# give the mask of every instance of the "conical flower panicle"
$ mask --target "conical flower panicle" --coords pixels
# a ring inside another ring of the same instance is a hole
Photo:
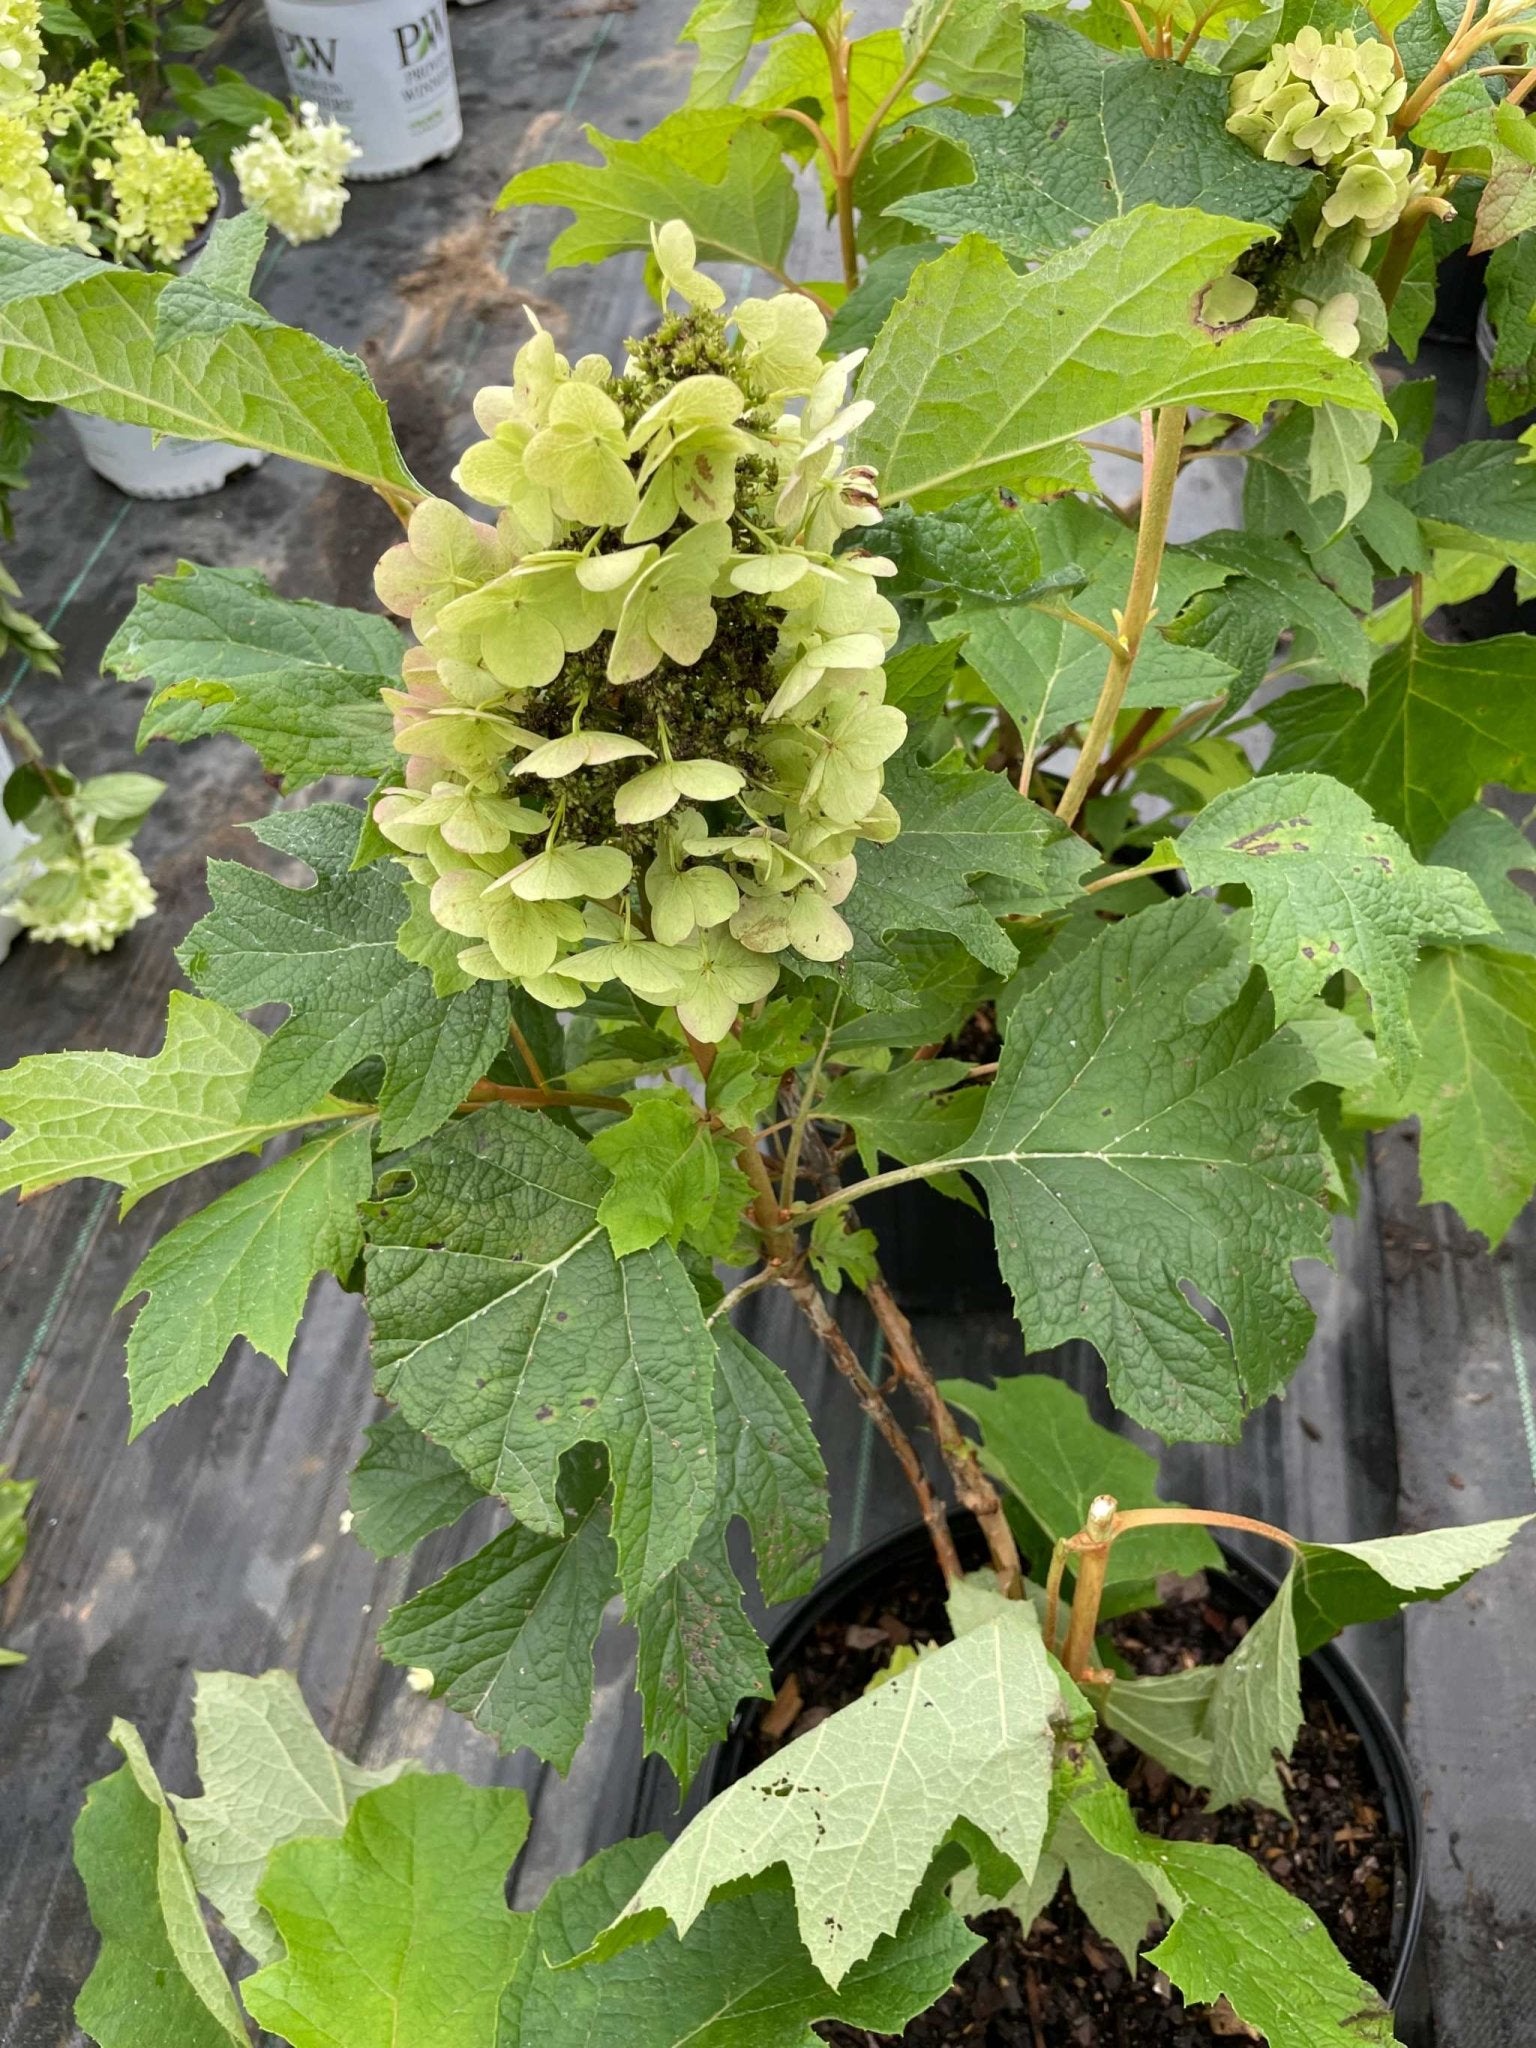
[[[878,586],[893,565],[861,549],[834,553],[846,533],[880,520],[873,472],[845,466],[844,441],[871,408],[846,396],[859,355],[824,362],[825,320],[801,295],[746,300],[727,315],[720,287],[697,270],[693,235],[675,221],[652,233],[660,273],[684,304],[632,350],[620,374],[600,355],[569,362],[541,327],[517,353],[510,385],[481,390],[473,408],[484,437],[465,452],[454,479],[495,517],[491,525],[440,499],[423,502],[375,574],[380,600],[411,621],[417,639],[389,701],[404,775],[376,804],[375,820],[429,896],[436,922],[465,941],[458,961],[473,976],[514,981],[551,1006],[574,1007],[591,988],[616,980],[654,1004],[671,1005],[694,1037],[715,1042],[778,978],[778,954],[835,961],[853,942],[837,907],[854,884],[858,841],[891,839],[900,825],[882,790],[883,765],[905,738],[905,715],[885,702],[884,657],[900,621]]]

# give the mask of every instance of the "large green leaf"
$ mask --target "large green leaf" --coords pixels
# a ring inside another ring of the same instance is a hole
[[[1172,1439],[1234,1438],[1245,1410],[1281,1388],[1304,1350],[1314,1320],[1290,1272],[1294,1259],[1328,1256],[1328,1228],[1315,1127],[1288,1105],[1313,1070],[1304,1048],[1274,1028],[1272,1001],[1254,976],[1219,1014],[1192,1018],[1190,998],[1228,985],[1233,946],[1222,911],[1206,899],[1188,899],[1125,918],[1015,1007],[988,1106],[970,1144],[936,1164],[973,1172],[986,1190],[1002,1263],[1030,1349],[1085,1336],[1101,1351],[1117,1407]],[[1194,1307],[1185,1290],[1197,1290],[1224,1318],[1223,1331]]]
[[[609,2048],[621,2039],[630,2048],[810,2048],[813,2021],[836,2020],[849,2027],[889,2033],[936,2001],[980,1942],[945,1900],[945,1865],[940,1862],[923,1882],[895,1932],[880,1939],[869,1956],[852,1968],[834,1993],[813,1966],[796,1930],[793,1893],[783,1873],[774,1872],[749,1888],[710,1903],[682,1941],[667,1928],[646,1945],[574,1970],[558,1967],[589,1944],[626,1902],[665,1846],[660,1836],[603,1851],[579,1871],[556,1882],[533,1917],[531,1937],[503,2000],[498,2048]]]
[[[506,990],[488,981],[441,1000],[426,970],[402,956],[395,940],[408,908],[397,869],[386,862],[352,870],[364,816],[347,805],[323,804],[302,811],[273,813],[253,828],[262,842],[306,863],[316,876],[313,886],[295,889],[238,862],[210,862],[208,871],[213,907],[190,931],[177,956],[198,987],[235,1010],[281,1001],[292,1014],[266,1044],[252,1080],[249,1101],[258,1111],[290,1112],[371,1055],[384,1061],[379,1100],[380,1138],[386,1146],[406,1146],[441,1126],[506,1043]]]
[[[940,1385],[946,1400],[975,1420],[981,1429],[983,1463],[1022,1506],[1048,1546],[1081,1531],[1094,1497],[1109,1493],[1123,1509],[1162,1505],[1156,1459],[1132,1441],[1094,1422],[1080,1393],[1046,1373],[1023,1373],[991,1385],[955,1380]],[[1220,1553],[1204,1529],[1171,1527],[1128,1531],[1110,1549],[1105,1584],[1109,1612],[1135,1603],[1166,1572],[1187,1576],[1220,1563]]]
[[[1220,1667],[1196,1666],[1188,1670],[1140,1678],[1117,1677],[1095,1697],[1102,1722],[1192,1787],[1209,1783],[1212,1747],[1205,1723]]]
[[[965,148],[975,166],[975,182],[897,200],[891,212],[945,237],[979,232],[1014,257],[1031,260],[1068,244],[1094,225],[1145,204],[1197,209],[1281,228],[1314,181],[1316,171],[1269,163],[1225,131],[1230,88],[1227,78],[1179,64],[1149,64],[1139,56],[1122,58],[1094,46],[1074,27],[1040,18],[1031,24],[1023,93],[1002,119],[944,108],[918,114],[915,121]]]
[[[885,1072],[852,1069],[835,1079],[825,1090],[817,1114],[845,1122],[852,1128],[867,1172],[878,1172],[881,1155],[905,1164],[927,1159],[961,1144],[972,1134],[986,1096],[978,1087],[961,1087],[970,1070],[965,1061],[938,1058],[908,1061]],[[963,1182],[956,1182],[953,1192],[964,1188]]]
[[[782,1371],[725,1323],[716,1326],[717,1364],[714,1386],[717,1472],[716,1503],[688,1558],[674,1568],[630,1611],[638,1636],[637,1671],[647,1749],[664,1757],[685,1790],[713,1744],[722,1738],[739,1703],[746,1697],[771,1697],[769,1664],[763,1642],[742,1607],[742,1589],[727,1552],[726,1535],[733,1517],[742,1517],[751,1536],[764,1597],[771,1602],[792,1599],[812,1590],[828,1531],[827,1475],[804,1404]]]
[[[284,455],[368,483],[397,508],[408,508],[421,494],[397,450],[384,405],[360,363],[306,332],[277,323],[250,298],[155,270],[125,269],[77,252],[52,249],[6,235],[0,238],[0,386],[33,399],[191,439],[208,438]]]
[[[1494,353],[1487,369],[1485,397],[1489,417],[1496,426],[1521,419],[1536,407],[1536,324],[1530,317],[1536,306],[1536,237],[1524,235],[1499,247],[1492,253],[1486,274],[1487,310],[1495,338]]]
[[[1016,792],[1004,777],[952,763],[928,770],[903,753],[887,766],[885,791],[902,816],[902,834],[889,846],[861,848],[857,885],[841,909],[856,936],[851,955],[825,972],[845,984],[862,1008],[903,1008],[904,972],[891,941],[912,933],[950,933],[980,962],[1003,975],[1013,972],[1017,956],[991,905],[970,886],[973,877],[997,877],[1008,910],[1027,915],[1055,908],[1078,894],[1078,877],[1094,863],[1091,849],[1046,812]]]
[[[1493,941],[1501,950],[1536,954],[1536,899],[1513,878],[1517,875],[1536,876],[1536,848],[1524,831],[1503,813],[1478,804],[1461,813],[1436,843],[1430,856],[1434,864],[1460,869],[1472,879],[1497,923],[1497,934]]]
[[[1276,736],[1266,771],[1320,770],[1355,788],[1380,818],[1401,832],[1416,854],[1424,854],[1489,781],[1520,788],[1536,787],[1536,693],[1531,690],[1531,642],[1519,634],[1466,644],[1439,643],[1416,632],[1377,660],[1364,701],[1356,691],[1337,687],[1294,692],[1265,709]]]
[[[432,1690],[508,1750],[525,1746],[566,1772],[585,1733],[591,1707],[594,1644],[605,1606],[615,1591],[615,1553],[609,1530],[606,1463],[600,1455],[586,1449],[566,1454],[558,1495],[563,1527],[552,1535],[514,1525],[391,1613],[379,1636],[380,1651],[394,1663],[430,1673]]]
[[[681,216],[693,231],[702,257],[753,264],[775,274],[781,267],[797,221],[798,205],[792,179],[775,137],[747,110],[734,106],[680,108],[638,141],[609,137],[588,126],[585,136],[604,158],[601,167],[569,162],[535,166],[516,175],[501,194],[499,205],[544,204],[568,208],[577,218],[553,242],[548,261],[551,269],[598,262],[625,249],[649,250],[652,224]]]
[[[678,38],[696,45],[698,54],[689,85],[688,102],[692,106],[718,107],[726,104],[755,43],[783,31],[801,18],[822,18],[830,14],[833,0],[720,0],[698,0]]]
[[[328,1745],[310,1714],[294,1677],[276,1669],[257,1678],[226,1672],[197,1673],[194,1715],[201,1796],[172,1800],[187,1837],[187,1857],[198,1889],[215,1905],[229,1929],[257,1962],[272,1962],[283,1952],[271,1920],[256,1898],[267,1856],[277,1845],[300,1838],[340,1836],[356,1799],[399,1776],[404,1763],[370,1771],[353,1764]]]
[[[76,2002],[75,2015],[82,2029],[103,2048],[214,2048],[248,2048],[249,2036],[208,1935],[176,1822],[135,1728],[115,1719],[108,1734],[126,1760],[119,1770],[91,1786],[74,1831],[74,1852],[101,1950]]]
[[[1036,759],[1050,736],[1091,715],[1103,687],[1107,661],[1105,644],[1070,621],[1025,605],[978,607],[964,603],[933,629],[941,636],[963,636],[963,655],[1016,724],[1025,750]],[[1071,496],[1058,501],[1036,519],[1042,569],[1048,574],[1075,564],[1088,581],[1070,601],[1073,610],[1113,632],[1115,613],[1126,604],[1136,537],[1108,512]],[[1178,707],[1224,696],[1234,679],[1234,668],[1219,654],[1170,640],[1159,630],[1146,635],[1129,679],[1125,701],[1131,708]],[[1231,571],[1191,551],[1169,550],[1159,591],[1159,620],[1173,621],[1196,593],[1225,581]]]
[[[409,1774],[358,1799],[339,1838],[290,1841],[272,1854],[258,1893],[285,1943],[286,1955],[242,1983],[245,2005],[259,2025],[304,2048],[494,2048],[498,1999],[528,1936],[528,1919],[509,1913],[504,1900],[507,1872],[527,1832],[527,1805],[519,1790],[473,1787],[447,1775]]]
[[[431,1533],[455,1522],[484,1495],[452,1456],[409,1424],[398,1411],[392,1411],[365,1431],[366,1446],[349,1480],[350,1530],[376,1557],[402,1555]]]
[[[937,1849],[958,1820],[967,1820],[1025,1875],[1034,1869],[1046,1828],[1058,1692],[1031,1606],[1010,1602],[995,1618],[926,1656],[802,1736],[785,1755],[768,1759],[718,1797],[664,1855],[630,1900],[603,1946],[619,1948],[672,1920],[685,1937],[717,1888],[783,1863],[793,1884],[799,1933],[819,1973],[835,1988],[898,1926],[922,1883]]]
[[[1454,867],[1421,866],[1395,831],[1379,822],[1361,796],[1325,774],[1268,775],[1217,796],[1187,827],[1178,842],[1179,856],[1195,888],[1242,884],[1253,899],[1249,932],[1252,957],[1265,969],[1280,1021],[1297,1013],[1341,969],[1354,975],[1371,997],[1377,1048],[1395,1075],[1405,1073],[1417,1049],[1408,1012],[1408,992],[1420,945],[1433,939],[1471,938],[1491,933],[1493,920],[1474,883]]]
[[[459,1121],[399,1162],[368,1217],[369,1294],[379,1385],[412,1423],[451,1451],[482,1490],[502,1494],[519,1523],[554,1536],[565,1526],[555,1487],[561,1453],[581,1442],[605,1442],[614,1479],[614,1533],[626,1595],[636,1601],[689,1552],[714,1502],[713,1348],[691,1281],[665,1245],[616,1260],[596,1214],[609,1178],[578,1139],[537,1115],[494,1104]]]
[[[1412,1602],[1440,1599],[1463,1584],[1472,1573],[1498,1561],[1531,1516],[1337,1545],[1302,1543],[1291,1579],[1299,1644],[1303,1655],[1351,1624],[1388,1618]]]
[[[1314,571],[1294,543],[1282,537],[1220,531],[1174,554],[1188,553],[1221,573],[1220,585],[1196,596],[1182,617],[1169,623],[1167,639],[1221,658],[1238,671],[1247,691],[1262,683],[1282,634],[1291,633],[1293,666],[1364,689],[1375,650],[1356,615]]]
[[[1017,276],[1001,252],[973,235],[920,271],[886,323],[862,373],[860,391],[876,408],[855,439],[855,458],[878,469],[883,495],[939,504],[992,484],[1090,484],[1088,457],[1073,438],[1145,407],[1191,403],[1257,420],[1281,396],[1386,410],[1369,375],[1333,354],[1312,331],[1295,323],[1258,318],[1217,337],[1195,317],[1198,293],[1257,239],[1253,226],[1190,210],[1141,207],[1104,225],[1025,276]]]
[[[208,1383],[232,1344],[242,1337],[283,1369],[313,1280],[322,1270],[345,1278],[363,1247],[358,1206],[372,1190],[372,1157],[367,1127],[352,1125],[328,1130],[225,1193],[164,1235],[134,1273],[118,1302],[119,1308],[143,1292],[149,1293],[127,1341],[127,1370],[133,1437],[164,1411]]]
[[[1292,1598],[1293,1577],[1288,1576],[1277,1595],[1217,1669],[1203,1728],[1211,1749],[1209,1773],[1197,1782],[1209,1786],[1212,1810],[1240,1800],[1255,1800],[1286,1816],[1289,1812],[1273,1759],[1288,1759],[1303,1719],[1300,1680],[1300,1657]]]
[[[265,766],[290,790],[333,773],[378,778],[396,765],[388,712],[378,692],[399,682],[402,641],[395,627],[377,615],[277,596],[256,572],[182,564],[144,589],[103,655],[103,668],[130,682],[150,678],[157,688],[140,721],[139,745],[158,736],[183,741],[213,731],[229,731],[255,749]]]
[[[1516,441],[1466,441],[1446,455],[1425,466],[1400,494],[1423,524],[1427,538],[1436,545],[1477,548],[1495,553],[1528,569],[1536,569],[1536,469],[1525,458],[1528,452]]]
[[[1025,16],[1036,13],[1035,0],[915,0],[903,20],[902,36],[910,57],[922,57],[921,79],[939,83],[957,97],[1017,99],[1025,55]]]
[[[1418,968],[1410,994],[1410,1015],[1421,1053],[1405,1088],[1374,1087],[1345,1102],[1375,1124],[1417,1115],[1420,1126],[1419,1164],[1423,1200],[1448,1202],[1496,1248],[1530,1198],[1536,1181],[1536,963],[1530,954],[1475,948],[1430,953]]]
[[[17,1187],[24,1198],[75,1177],[98,1178],[123,1188],[122,1214],[150,1191],[215,1160],[257,1150],[271,1137],[298,1126],[353,1114],[352,1108],[317,1090],[306,1103],[278,1112],[252,1112],[247,1101],[254,1071],[267,1042],[260,1032],[218,1005],[172,990],[162,1051],[146,1059],[107,1051],[30,1055],[0,1078],[0,1115],[15,1127],[0,1149],[0,1191]]]

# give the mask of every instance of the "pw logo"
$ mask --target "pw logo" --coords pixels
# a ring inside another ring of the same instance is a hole
[[[284,59],[295,74],[310,72],[334,75],[337,43],[334,37],[323,39],[319,36],[302,34],[296,31],[280,29],[276,32],[280,38]]]
[[[447,30],[442,8],[432,4],[417,17],[395,27],[394,31],[401,68],[408,68],[419,63],[447,39]]]

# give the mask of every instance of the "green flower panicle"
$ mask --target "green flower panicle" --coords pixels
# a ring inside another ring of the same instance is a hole
[[[1227,129],[1268,160],[1296,167],[1310,163],[1327,173],[1329,184],[1313,246],[1321,246],[1336,230],[1351,230],[1350,261],[1363,262],[1372,239],[1394,226],[1413,197],[1431,190],[1425,171],[1415,169],[1412,151],[1397,144],[1390,122],[1405,100],[1407,87],[1388,46],[1346,30],[1329,39],[1309,24],[1289,43],[1275,44],[1264,65],[1233,78]]]
[[[405,773],[375,804],[376,823],[429,895],[436,922],[465,941],[458,962],[471,975],[514,982],[562,1009],[610,981],[676,1013],[692,1036],[713,1043],[776,984],[782,958],[835,962],[853,943],[838,907],[854,884],[858,842],[893,838],[899,821],[882,791],[883,765],[906,737],[905,715],[885,702],[884,660],[900,621],[878,586],[894,565],[844,539],[880,518],[874,474],[845,464],[844,440],[871,408],[846,396],[859,356],[823,361],[826,322],[811,301],[794,294],[744,301],[727,315],[719,286],[697,269],[693,235],[678,221],[652,233],[666,296],[681,300],[617,373],[601,355],[568,362],[541,327],[516,355],[512,384],[480,391],[474,412],[484,437],[464,453],[454,480],[496,518],[483,523],[442,499],[424,502],[376,571],[378,595],[416,631],[399,690],[387,693]]]

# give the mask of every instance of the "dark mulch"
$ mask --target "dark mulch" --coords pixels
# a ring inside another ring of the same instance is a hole
[[[1127,1790],[1143,1830],[1173,1839],[1219,1842],[1245,1849],[1316,1912],[1356,1971],[1380,1990],[1391,1977],[1394,1878],[1402,1845],[1387,1829],[1381,1800],[1357,1734],[1338,1722],[1328,1696],[1304,1683],[1305,1724],[1282,1775],[1291,1819],[1248,1804],[1208,1814],[1204,1798],[1111,1733],[1101,1743],[1111,1768]],[[1211,2009],[1186,2006],[1166,1978],[1142,1959],[1132,1975],[1114,1948],[1094,1935],[1064,1882],[1048,1911],[1027,1931],[1008,1912],[991,1912],[972,1922],[988,1942],[963,1968],[953,1989],[898,2037],[902,2048],[1211,2048],[1220,2038],[1253,2040]],[[899,1643],[948,1636],[937,1574],[908,1573],[853,1602],[813,1630],[774,1706],[759,1716],[742,1763],[748,1769],[858,1695]],[[1147,1676],[1220,1660],[1242,1639],[1253,1613],[1234,1586],[1198,1584],[1191,1597],[1110,1623],[1108,1631],[1130,1666]],[[832,2023],[817,2030],[833,2048],[893,2048],[898,2039]]]

